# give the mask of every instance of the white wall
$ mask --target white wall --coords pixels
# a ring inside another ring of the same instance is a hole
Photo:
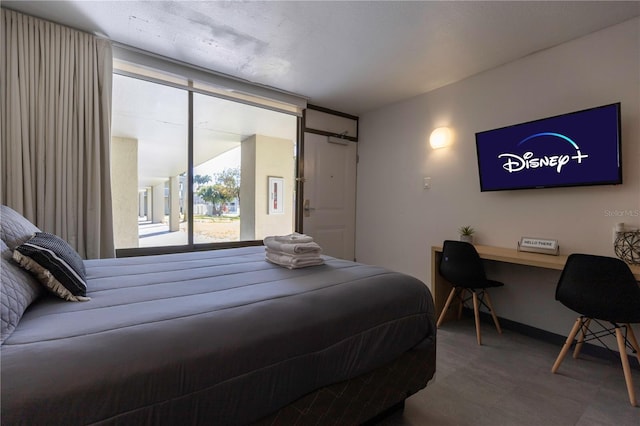
[[[612,217],[606,211],[640,212],[640,18],[630,21],[529,56],[440,89],[362,115],[360,121],[357,209],[356,256],[359,262],[383,265],[415,276],[430,285],[430,246],[442,244],[443,239],[457,239],[457,227],[471,224],[476,230],[476,243],[514,248],[521,235],[559,239],[561,253],[582,252],[613,256],[612,229],[618,221],[640,226],[640,216]],[[623,150],[623,185],[529,190],[481,193],[479,189],[475,143],[476,132],[602,105],[621,101]],[[492,299],[500,316],[565,335],[574,321],[574,314],[553,299],[559,272],[489,262],[488,271],[492,276],[505,281],[507,286],[492,293]],[[451,127],[455,134],[452,146],[434,151],[427,145],[431,130],[444,125]],[[432,189],[423,190],[423,176],[432,177]]]

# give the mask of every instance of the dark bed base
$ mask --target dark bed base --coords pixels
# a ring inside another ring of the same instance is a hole
[[[435,373],[435,340],[424,348],[411,350],[389,364],[349,380],[322,388],[303,397],[255,423],[254,426],[313,425],[372,425],[389,414],[403,408],[406,398],[424,388]]]
[[[384,411],[377,415],[371,419],[364,422],[361,426],[374,426],[378,424],[385,419],[397,413],[401,413],[404,409],[406,400],[404,400],[388,408]]]

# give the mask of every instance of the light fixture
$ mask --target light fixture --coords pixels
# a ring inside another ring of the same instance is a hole
[[[433,130],[430,136],[430,144],[433,149],[437,149],[445,147],[450,144],[451,134],[451,130],[447,127],[440,127]]]

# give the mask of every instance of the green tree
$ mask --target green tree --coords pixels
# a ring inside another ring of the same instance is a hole
[[[198,175],[194,175],[193,179],[193,183],[199,186],[202,185],[203,185],[211,181],[211,176],[207,175],[202,175],[196,174]]]
[[[219,184],[215,185],[208,185],[199,187],[197,191],[197,195],[202,198],[206,202],[210,202],[213,206],[213,214],[219,216],[222,214],[220,209],[224,201],[224,197],[221,194],[219,190]]]
[[[230,168],[214,175],[214,185],[205,185],[198,188],[197,193],[203,200],[213,205],[213,214],[220,217],[224,211],[226,206],[235,199],[239,200],[240,194],[240,168]]]
[[[219,173],[215,175],[216,183],[221,184],[224,189],[223,194],[225,198],[227,203],[232,201],[237,198],[239,201],[240,195],[240,168],[228,168]]]

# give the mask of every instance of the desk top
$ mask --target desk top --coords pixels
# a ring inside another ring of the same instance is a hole
[[[568,256],[564,255],[560,255],[556,256],[552,255],[519,251],[515,249],[480,245],[474,245],[479,254],[482,259],[498,261],[557,270],[562,270],[566,262]],[[629,265],[630,268],[636,280],[640,281],[640,265]],[[442,246],[432,246],[432,252],[442,252]]]

